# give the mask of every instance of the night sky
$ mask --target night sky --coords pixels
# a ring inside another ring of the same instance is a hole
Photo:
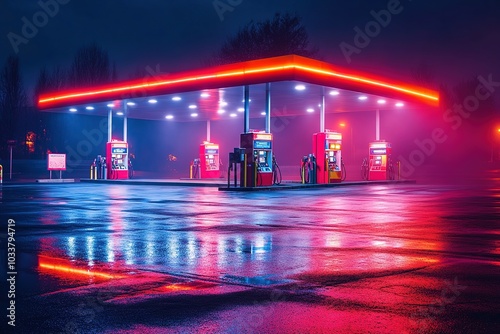
[[[168,73],[203,66],[206,59],[220,48],[225,39],[251,20],[259,21],[270,18],[277,12],[297,13],[303,20],[313,46],[319,47],[319,57],[328,62],[381,74],[400,79],[410,79],[412,70],[422,65],[433,69],[438,81],[450,83],[477,76],[499,73],[500,45],[500,2],[493,0],[446,0],[434,1],[402,0],[397,8],[399,13],[391,15],[390,23],[383,27],[358,54],[353,54],[349,64],[339,46],[343,42],[354,45],[355,26],[364,30],[367,23],[374,20],[371,11],[378,12],[397,5],[398,1],[335,1],[219,0],[195,0],[95,1],[59,0],[59,7],[44,26],[42,8],[38,1],[3,0],[0,5],[0,62],[2,66],[9,54],[15,53],[9,37],[15,34],[24,38],[22,29],[26,20],[33,24],[35,17],[41,25],[36,34],[17,46],[26,87],[32,87],[40,69],[45,65],[50,69],[57,65],[67,68],[78,48],[95,42],[109,52],[111,60],[116,62],[119,79],[126,79],[136,71],[149,67]],[[225,4],[231,8],[219,15],[213,3]],[[57,0],[42,0],[41,3],[52,3]]]

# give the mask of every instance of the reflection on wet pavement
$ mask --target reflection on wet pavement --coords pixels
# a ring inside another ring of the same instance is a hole
[[[460,274],[451,274],[456,268],[473,263],[498,269],[500,248],[497,225],[500,215],[496,186],[482,190],[456,186],[391,185],[253,193],[224,193],[211,188],[193,188],[123,185],[72,184],[74,185],[12,186],[2,188],[2,220],[7,211],[19,224],[18,241],[25,276],[20,279],[22,299],[49,303],[51,299],[102,295],[99,306],[107,322],[76,323],[80,328],[100,331],[130,328],[147,332],[167,326],[172,331],[194,331],[193,314],[160,320],[145,311],[140,314],[152,320],[126,325],[127,319],[110,321],[126,310],[105,307],[139,305],[150,311],[148,302],[174,298],[170,302],[184,308],[182,298],[188,298],[191,305],[210,297],[219,299],[200,302],[212,306],[211,311],[204,310],[197,321],[204,321],[206,331],[243,332],[290,332],[308,328],[310,332],[384,330],[390,328],[395,332],[416,331],[425,324],[427,329],[440,330],[444,323],[417,310],[433,303],[443,294],[451,301],[450,292],[446,290]],[[41,328],[62,330],[58,325],[47,321]],[[279,290],[281,298],[273,299],[271,294]],[[247,313],[254,314],[254,319],[243,316]]]

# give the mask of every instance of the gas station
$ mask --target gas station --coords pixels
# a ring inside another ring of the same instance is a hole
[[[397,164],[392,157],[392,147],[398,144],[380,139],[380,113],[387,110],[423,108],[437,108],[439,101],[439,92],[374,75],[343,68],[324,62],[294,55],[288,55],[176,73],[146,81],[127,81],[101,86],[50,93],[41,95],[37,105],[41,111],[86,114],[107,118],[107,144],[101,149],[107,153],[105,157],[99,156],[91,165],[90,181],[110,182],[130,179],[129,138],[128,119],[170,122],[206,122],[206,136],[199,146],[199,152],[190,152],[191,156],[196,156],[186,168],[186,182],[222,185],[227,178],[227,186],[218,189],[267,189],[281,185],[291,185],[281,179],[281,172],[275,156],[275,135],[271,131],[271,117],[292,117],[319,112],[319,127],[310,136],[309,152],[286,152],[301,155],[301,162],[297,161],[297,174],[300,169],[300,180],[295,185],[305,186],[339,184],[345,180],[346,170],[344,162],[343,137],[339,130],[326,128],[325,117],[338,117],[339,113],[373,111],[375,135],[365,148],[368,158],[361,163],[361,179],[365,183],[398,181]],[[211,136],[212,124],[229,119],[241,120],[241,129],[238,147],[224,147],[224,143],[213,142]],[[121,138],[115,138],[112,123],[117,116],[123,120],[123,132]],[[222,164],[222,152],[229,152],[228,164]],[[179,146],[184,139],[178,138]],[[233,178],[233,188],[229,183]]]

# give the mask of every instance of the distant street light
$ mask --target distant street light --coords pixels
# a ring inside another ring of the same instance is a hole
[[[498,152],[499,160],[500,158],[500,146]],[[498,128],[497,131],[498,134],[500,134],[500,128]]]
[[[496,152],[498,155],[498,159],[500,159],[500,145],[496,143],[498,143],[498,140],[493,139],[491,145],[491,157],[490,162],[492,162],[494,161],[496,157],[495,158],[495,150],[497,146],[497,144],[499,148]],[[496,132],[498,133],[496,134],[500,134],[500,128],[497,128]]]

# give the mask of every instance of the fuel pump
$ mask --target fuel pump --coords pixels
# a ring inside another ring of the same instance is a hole
[[[97,156],[93,161],[90,167],[90,179],[95,179],[93,180],[102,179],[107,179],[107,167],[106,158],[100,155],[97,155]]]
[[[341,153],[342,140],[342,136],[340,133],[332,132],[322,132],[313,134],[313,153],[317,162],[317,183],[321,184],[339,182],[345,179],[343,176],[343,165]]]
[[[114,140],[107,143],[106,148],[106,161],[110,162],[110,163],[107,169],[108,177],[110,179],[129,179],[129,173],[128,168],[129,164],[128,147],[128,143],[121,141]]]
[[[303,157],[301,161],[301,182],[304,184],[308,183],[311,184],[316,184],[317,182],[317,168],[316,159],[313,153],[308,155]]]
[[[309,179],[309,183],[314,184],[318,183],[317,182],[317,169],[316,156],[315,158],[314,154],[309,154],[308,159],[308,169]]]
[[[301,178],[301,182],[302,184],[309,183],[309,174],[307,168],[308,160],[308,156],[303,156],[303,157],[301,160],[300,174]]]
[[[392,148],[390,143],[385,141],[377,141],[369,144],[368,172],[367,180],[393,180],[395,175],[393,166],[392,161]]]
[[[133,164],[132,162],[134,158],[135,160],[135,156],[134,154],[130,154],[129,156],[128,163],[129,179],[132,179],[134,176],[134,169]]]
[[[365,157],[362,162],[361,167],[361,176],[362,180],[368,180],[368,159]]]
[[[196,158],[191,161],[190,165],[189,178],[191,179],[195,179],[199,178],[200,174],[200,159]]]
[[[228,179],[228,188],[230,187],[231,173],[231,171],[234,171],[234,187],[238,186],[237,185],[237,173],[238,165],[242,166],[242,165],[245,161],[245,149],[239,148],[234,148],[234,151],[229,153]],[[244,169],[240,167],[240,172]]]
[[[100,155],[98,155],[96,160],[97,162],[97,179],[104,179],[103,173],[104,173],[103,157]]]
[[[97,179],[97,170],[96,159],[94,159],[90,167],[90,179]]]
[[[199,178],[220,178],[220,170],[219,145],[217,144],[206,141],[200,145],[199,157],[198,161],[200,162],[199,167]]]
[[[273,185],[273,172],[272,149],[272,134],[263,132],[253,132],[241,134],[241,148],[245,149],[245,156],[243,170],[240,174],[241,178],[241,185],[244,187],[269,186]]]
[[[107,164],[106,159],[104,156],[102,159],[103,170],[102,177],[103,179],[107,179]]]

